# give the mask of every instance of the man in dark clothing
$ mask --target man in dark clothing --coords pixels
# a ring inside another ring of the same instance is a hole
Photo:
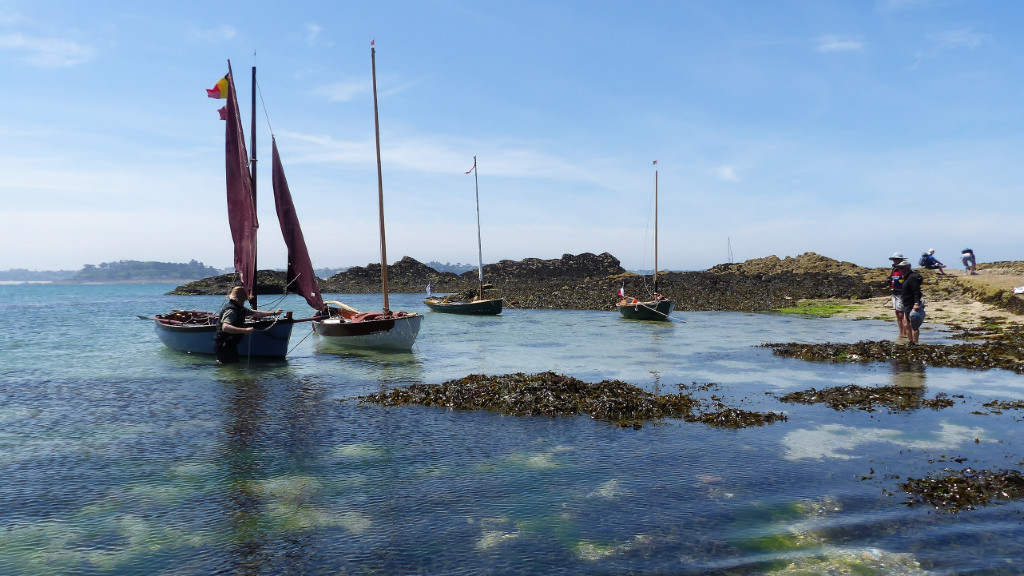
[[[899,263],[905,274],[901,297],[903,307],[908,316],[912,313],[917,312],[915,322],[910,323],[908,334],[909,341],[912,343],[917,343],[919,339],[919,328],[924,316],[924,308],[923,295],[921,289],[923,278],[919,272],[912,270],[909,262],[905,260]]]
[[[244,306],[247,296],[245,289],[237,285],[228,294],[229,300],[219,312],[219,322],[214,338],[217,362],[221,364],[235,363],[239,361],[238,345],[245,335],[254,333],[254,326],[245,327],[245,318],[252,316],[257,319],[280,314],[282,310],[271,311],[253,310]]]

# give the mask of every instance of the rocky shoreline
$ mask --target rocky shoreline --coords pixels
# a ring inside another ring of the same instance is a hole
[[[677,311],[738,311],[755,312],[780,310],[802,301],[845,301],[865,303],[888,296],[885,280],[889,267],[868,268],[809,252],[796,257],[770,256],[738,263],[721,264],[704,271],[659,273],[659,291],[676,301]],[[483,267],[488,296],[504,298],[506,308],[550,309],[614,310],[619,287],[624,286],[627,293],[643,298],[652,294],[651,278],[626,271],[613,255],[585,253],[547,260],[529,258],[519,261],[504,260]],[[933,301],[951,302],[966,301],[980,302],[1016,315],[1024,315],[1024,297],[1012,293],[1012,279],[1005,287],[977,281],[985,276],[940,275],[924,269],[926,295]],[[459,274],[440,272],[408,256],[388,267],[389,289],[396,293],[424,293],[429,283],[434,293],[472,294],[476,291],[477,270]],[[364,267],[354,267],[318,282],[324,294],[378,293],[381,285],[381,265],[371,264]],[[170,292],[178,295],[225,294],[235,282],[235,275],[227,274],[186,284]],[[284,272],[261,270],[257,276],[257,291],[261,294],[281,294],[284,289]],[[982,274],[999,273],[1024,276],[1024,262],[999,262],[979,265]],[[881,316],[881,306],[872,308],[872,313]]]
[[[865,268],[810,253],[782,260],[774,256],[733,264],[722,264],[705,271],[691,272],[663,272],[659,274],[659,290],[677,301],[677,310],[763,311],[781,308],[794,299],[819,299],[834,298],[859,299],[885,295],[884,280],[888,270]],[[622,285],[630,295],[647,296],[652,292],[651,279],[625,270],[612,254],[583,253],[550,260],[530,258],[519,261],[506,260],[483,266],[489,293],[503,297],[510,308],[604,310],[615,310],[616,293]],[[392,292],[423,293],[429,283],[434,293],[460,293],[476,291],[476,270],[458,275],[435,270],[408,256],[388,267],[389,287]],[[324,293],[375,293],[380,291],[382,269],[378,263],[354,267],[318,282]],[[170,293],[179,295],[224,294],[235,282],[234,274],[227,274],[179,286]],[[283,290],[284,272],[261,270],[257,276],[257,289],[260,294],[280,294]]]

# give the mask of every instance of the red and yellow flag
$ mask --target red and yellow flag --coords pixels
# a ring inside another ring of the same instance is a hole
[[[220,99],[227,99],[228,83],[226,76],[224,78],[220,79],[212,89],[207,89],[207,94],[209,98]]]

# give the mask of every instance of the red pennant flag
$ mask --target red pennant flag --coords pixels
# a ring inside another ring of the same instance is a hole
[[[228,87],[227,78],[225,77],[218,81],[212,89],[206,89],[208,98],[223,99],[227,98],[227,91]]]
[[[219,114],[221,120],[225,120],[226,122],[227,116],[227,106],[223,107],[218,110]]]
[[[657,159],[656,161],[655,159],[653,162],[653,165],[657,165],[658,163]]]

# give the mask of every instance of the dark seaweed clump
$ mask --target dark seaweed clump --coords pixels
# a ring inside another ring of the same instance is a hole
[[[782,402],[809,404],[822,403],[837,411],[842,411],[856,409],[870,412],[882,407],[894,412],[902,412],[925,408],[937,410],[953,406],[953,400],[943,393],[938,393],[934,399],[923,398],[923,389],[897,386],[866,387],[855,385],[839,387],[833,387],[817,390],[813,388],[786,394],[779,398]]]
[[[824,343],[820,344],[786,343],[768,343],[761,346],[771,348],[776,355],[823,362],[863,362],[897,360],[905,360],[933,366],[979,369],[1005,369],[1024,374],[1024,339],[1020,331],[1012,330],[996,336],[983,343],[971,343],[946,345],[928,344],[911,345],[892,341],[863,341],[851,344]]]
[[[986,470],[976,471],[970,468],[957,471],[946,468],[939,474],[920,479],[908,478],[906,482],[900,484],[900,488],[912,496],[907,505],[927,504],[946,512],[957,512],[961,510],[970,510],[986,505],[995,500],[1010,501],[1024,498],[1024,474],[1017,470],[1008,470],[992,471]]]
[[[990,409],[993,413],[1000,414],[1006,410],[1024,410],[1024,401],[1019,400],[1013,401],[992,400],[983,404],[984,407]]]
[[[643,422],[670,418],[677,418],[716,426],[735,427],[760,425],[786,419],[785,415],[757,413],[722,407],[710,414],[694,414],[699,401],[689,394],[653,394],[619,380],[607,380],[594,384],[551,372],[530,375],[519,373],[498,376],[472,375],[438,384],[416,384],[388,389],[362,397],[359,401],[387,406],[414,405],[441,407],[457,410],[487,410],[515,416],[570,416],[585,415],[623,427],[642,428]]]

